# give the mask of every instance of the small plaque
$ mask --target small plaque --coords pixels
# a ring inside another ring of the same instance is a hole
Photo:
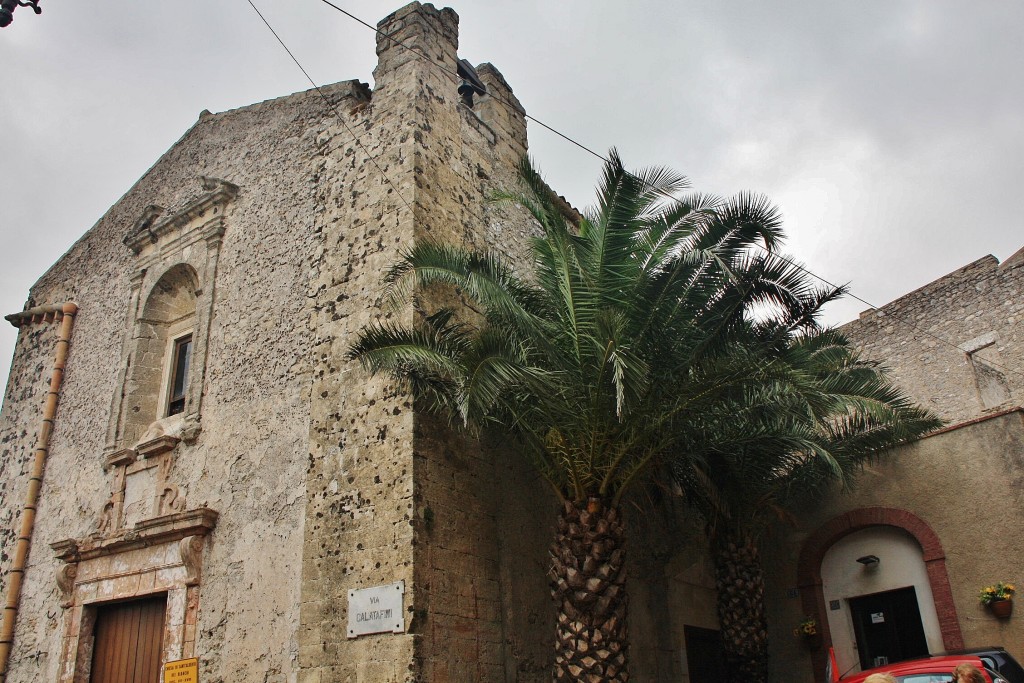
[[[787,597],[791,599],[798,598],[799,596],[799,592],[797,588],[791,588],[787,590]]]
[[[871,623],[874,624],[884,623],[885,621],[884,612],[879,612],[877,613],[871,613],[870,618],[871,616]],[[884,664],[889,662],[883,662]]]
[[[388,632],[395,633],[404,633],[405,629],[403,604],[404,600],[404,580],[395,583],[369,588],[349,591],[348,608],[348,638],[355,638],[363,635]]]
[[[841,609],[841,604],[840,600],[831,600],[829,603],[829,607],[831,611],[836,611]]]
[[[197,658],[179,660],[165,663],[164,668],[164,683],[198,683],[198,662]]]

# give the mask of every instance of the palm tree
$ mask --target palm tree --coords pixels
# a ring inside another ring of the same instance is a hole
[[[754,307],[768,303],[794,308],[806,287],[789,264],[774,255],[781,239],[780,215],[764,198],[747,194],[725,201],[708,195],[683,193],[686,179],[670,170],[655,168],[631,174],[613,150],[599,185],[596,206],[580,216],[566,210],[526,160],[521,167],[522,189],[504,197],[528,209],[542,232],[532,243],[533,269],[521,280],[499,257],[426,241],[413,246],[385,277],[393,304],[413,299],[418,315],[412,328],[385,322],[367,326],[349,353],[371,371],[405,380],[419,404],[472,430],[501,429],[512,436],[561,501],[548,574],[558,611],[554,681],[628,681],[624,528],[620,508],[622,497],[685,442],[692,442],[692,414],[708,414],[707,406],[751,383],[768,381],[775,370],[733,340]],[[424,293],[440,286],[457,289],[470,309],[429,308]]]
[[[776,368],[772,380],[757,386],[749,386],[707,407],[708,411],[694,421],[702,424],[672,468],[690,503],[702,515],[714,565],[723,651],[729,682],[762,683],[768,681],[768,640],[763,575],[758,546],[759,535],[773,520],[788,519],[793,507],[816,503],[839,489],[848,489],[863,466],[900,443],[913,440],[942,425],[938,419],[915,405],[889,382],[878,365],[859,359],[840,332],[820,328],[816,320],[821,303],[843,293],[839,288],[818,299],[813,298],[748,326],[746,349],[761,348],[762,362]]]

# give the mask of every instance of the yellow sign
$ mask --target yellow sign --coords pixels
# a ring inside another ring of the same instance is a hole
[[[164,683],[198,683],[198,660],[195,658],[164,663]]]

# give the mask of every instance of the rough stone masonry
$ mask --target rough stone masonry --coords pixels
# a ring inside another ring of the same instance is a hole
[[[476,70],[490,92],[471,109],[459,103],[455,78],[458,18],[454,11],[414,2],[381,21],[374,89],[352,80],[323,88],[339,117],[312,90],[218,114],[203,113],[197,122],[33,287],[28,304],[74,301],[80,306],[51,446],[16,630],[9,681],[88,680],[93,622],[107,601],[166,594],[162,658],[198,657],[202,681],[309,681],[505,680],[505,666],[544,669],[547,651],[518,643],[509,655],[502,606],[519,589],[500,584],[521,559],[501,565],[497,526],[533,533],[495,481],[501,474],[479,448],[419,416],[406,393],[342,360],[353,333],[377,316],[409,317],[412,310],[382,311],[380,275],[402,250],[422,238],[455,241],[517,257],[533,227],[522,213],[489,204],[489,195],[515,181],[515,166],[527,149],[524,112],[498,70],[485,63]],[[5,584],[53,349],[52,326],[22,326],[0,424],[0,516]],[[406,634],[346,639],[347,591],[405,580]],[[160,413],[166,341],[181,321],[206,344],[192,359],[193,387],[184,419]]]
[[[475,69],[488,92],[469,109],[457,93],[458,15],[415,1],[380,21],[374,88],[353,80],[320,88],[333,107],[312,90],[217,114],[203,112],[193,127],[33,286],[26,308],[73,300],[78,306],[18,615],[8,681],[86,681],[113,605],[147,598],[163,607],[151,646],[160,662],[197,657],[202,682],[548,681],[554,620],[544,574],[555,506],[534,475],[503,444],[469,439],[417,410],[405,391],[343,359],[354,334],[375,318],[409,321],[414,310],[382,308],[381,276],[405,248],[427,238],[495,251],[522,265],[535,226],[525,212],[488,201],[497,189],[511,187],[527,146],[525,112],[499,71],[486,62]],[[14,317],[21,330],[0,420],[0,563],[5,589],[54,349],[54,327],[31,316]],[[632,619],[635,680],[678,680],[683,621],[674,605],[690,605],[687,623],[715,627],[709,577],[691,552],[631,580],[639,608]],[[349,591],[403,582],[404,632],[347,637]],[[174,409],[169,395],[181,348],[190,348],[188,389]]]

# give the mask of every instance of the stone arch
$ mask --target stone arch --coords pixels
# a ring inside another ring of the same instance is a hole
[[[194,316],[199,286],[199,278],[194,268],[186,263],[176,263],[163,271],[148,293],[142,308],[142,318],[151,318],[165,322],[179,313],[186,313],[189,308]]]
[[[963,649],[963,639],[945,564],[945,554],[939,537],[925,521],[908,510],[883,507],[870,507],[852,510],[829,520],[808,536],[803,544],[798,561],[797,582],[804,612],[816,619],[821,628],[825,646],[812,655],[816,680],[824,680],[828,647],[831,643],[831,634],[828,624],[821,574],[821,564],[827,550],[845,536],[870,527],[887,526],[904,530],[912,536],[920,545],[935,605],[945,650]]]

